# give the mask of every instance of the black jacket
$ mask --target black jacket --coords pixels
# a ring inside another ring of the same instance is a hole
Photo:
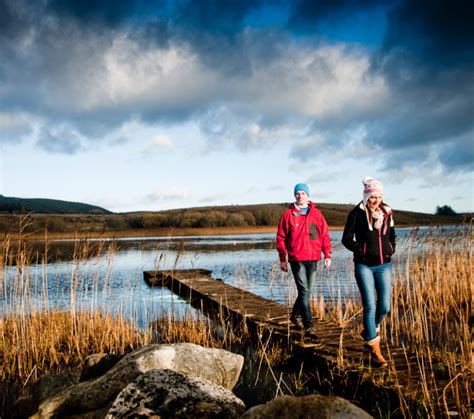
[[[364,264],[368,266],[374,266],[392,261],[391,257],[395,251],[395,232],[391,208],[384,204],[385,215],[382,228],[378,230],[374,228],[369,228],[369,223],[367,213],[362,202],[349,213],[343,234],[342,243],[345,247],[354,253],[354,262]]]

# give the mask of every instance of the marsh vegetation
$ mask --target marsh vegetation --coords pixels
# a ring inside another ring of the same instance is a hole
[[[165,295],[155,299],[154,304],[164,304],[161,309],[148,314],[145,322],[134,294],[138,278],[129,278],[128,298],[109,299],[114,287],[111,272],[118,246],[116,241],[74,240],[70,261],[64,267],[66,275],[56,276],[55,288],[49,284],[47,251],[40,253],[34,251],[28,238],[21,235],[15,242],[8,236],[1,242],[0,273],[0,297],[3,313],[0,322],[0,376],[2,383],[2,406],[24,392],[42,375],[76,370],[88,354],[103,352],[123,354],[151,342],[189,342],[246,353],[254,362],[247,365],[242,385],[246,388],[266,387],[265,398],[283,394],[301,395],[316,388],[329,394],[338,394],[342,376],[350,381],[350,372],[364,367],[350,364],[341,359],[335,382],[318,383],[317,373],[307,370],[293,358],[291,346],[271,346],[268,341],[250,342],[244,328],[231,326],[223,319],[210,320],[173,296]],[[461,417],[468,417],[470,412],[471,346],[471,334],[469,326],[472,283],[472,231],[470,225],[463,228],[420,234],[416,230],[407,236],[403,255],[394,262],[392,311],[381,332],[383,340],[401,349],[414,358],[421,390],[415,396],[418,408],[416,415],[429,417],[456,412]],[[341,281],[341,271],[336,269],[323,279],[331,284],[329,288],[316,290],[312,303],[315,316],[346,328],[361,330],[361,305],[353,289],[347,290],[347,282]],[[400,390],[398,405],[380,403],[372,408],[372,415],[412,417],[414,404]],[[282,299],[289,304],[295,296],[287,277],[273,269],[267,272],[267,289],[279,288],[288,292]],[[393,367],[388,374],[371,374],[375,386],[387,380],[396,381],[397,375],[406,373]],[[242,268],[233,280],[242,287],[247,287],[254,279],[246,277],[252,273]],[[177,266],[180,262],[180,249],[174,249],[169,264]],[[159,268],[168,249],[161,249],[156,255],[154,263]],[[442,397],[434,399],[428,389],[436,387],[438,382],[443,386],[438,392]],[[351,262],[340,260],[345,275],[351,276]],[[88,270],[86,279],[81,267],[87,259],[96,270]],[[343,395],[357,401],[356,393]],[[342,294],[345,298],[328,298],[328,292],[335,297]],[[368,410],[363,399],[358,403]]]

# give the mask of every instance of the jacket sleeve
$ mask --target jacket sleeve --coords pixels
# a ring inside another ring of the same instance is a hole
[[[345,226],[341,242],[347,249],[355,253],[361,253],[360,247],[355,240],[355,231],[357,219],[354,211],[351,211],[348,216]]]
[[[330,259],[331,258],[332,250],[332,244],[330,238],[328,225],[323,215],[321,213],[320,231],[322,243],[322,249],[326,259]]]
[[[287,218],[285,212],[281,218],[278,227],[276,239],[276,248],[278,252],[280,261],[285,263],[287,260],[286,240],[287,232]]]

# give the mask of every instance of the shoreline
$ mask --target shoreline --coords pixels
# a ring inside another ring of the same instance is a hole
[[[171,228],[167,227],[150,229],[145,228],[121,230],[113,230],[93,231],[83,232],[79,231],[71,232],[60,232],[38,231],[20,234],[17,232],[0,232],[0,240],[4,240],[8,238],[16,241],[21,237],[28,240],[37,241],[59,240],[110,239],[162,237],[203,236],[215,236],[238,235],[274,233],[276,235],[278,225],[272,226],[251,226],[229,227],[204,227],[182,228]],[[343,231],[344,226],[329,226],[329,231]],[[421,225],[399,225],[398,228],[410,228],[421,227]],[[443,223],[436,226],[445,226]],[[446,224],[449,225],[457,225],[455,224]]]
[[[26,233],[22,234],[22,237],[31,240],[52,240],[91,239],[107,239],[130,238],[163,237],[194,236],[203,236],[249,234],[276,233],[278,226],[247,226],[243,227],[185,228],[162,228],[146,229],[142,228],[138,229],[94,231],[83,232],[79,231],[73,232],[52,232],[46,231]],[[7,236],[14,240],[19,240],[20,234],[16,232],[11,233],[3,233],[1,239],[4,240]]]

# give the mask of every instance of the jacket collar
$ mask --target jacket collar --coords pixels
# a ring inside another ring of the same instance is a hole
[[[289,209],[290,209],[294,212],[301,212],[301,210],[297,207],[295,202],[294,202],[290,204]],[[314,202],[310,201],[308,201],[308,207],[309,209],[317,207],[316,206],[316,204]]]
[[[360,210],[364,211],[367,221],[369,229],[371,232],[373,230],[373,226],[371,225],[369,215],[368,208],[364,205],[363,201],[361,201],[358,206]],[[387,216],[387,217],[391,215],[390,220],[390,227],[394,227],[393,212],[391,207],[386,204],[382,204],[384,210]],[[387,227],[384,228],[384,233],[386,233],[386,231]],[[384,220],[384,224],[386,224],[385,222]]]

